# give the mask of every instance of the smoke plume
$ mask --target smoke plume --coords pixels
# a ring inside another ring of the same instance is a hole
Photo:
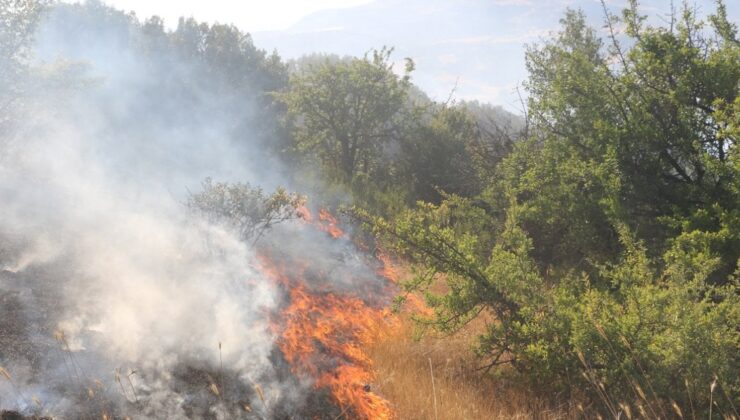
[[[231,88],[228,71],[216,72],[196,60],[186,59],[153,41],[147,27],[134,18],[97,4],[55,6],[44,14],[36,33],[31,74],[26,75],[20,111],[1,140],[0,177],[0,361],[8,380],[0,381],[0,408],[64,418],[99,417],[101,413],[133,413],[140,418],[182,418],[289,417],[311,403],[308,383],[287,373],[276,346],[271,316],[284,302],[285,296],[260,269],[257,251],[227,228],[204,220],[185,206],[190,191],[197,191],[203,178],[247,182],[269,189],[289,182],[285,171],[267,147],[277,134],[263,124],[264,91]],[[290,221],[265,240],[270,247],[285,255],[303,253],[338,289],[357,287],[346,278],[374,279],[372,271],[347,243],[330,240]]]

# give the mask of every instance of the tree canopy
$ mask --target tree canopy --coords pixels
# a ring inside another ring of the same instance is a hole
[[[297,148],[314,156],[338,179],[349,182],[358,172],[371,173],[376,170],[384,146],[398,136],[414,63],[407,59],[403,75],[399,77],[393,71],[393,65],[389,61],[392,49],[374,50],[365,57],[333,62],[328,59],[321,60],[318,64],[311,65],[305,73],[294,74],[290,82],[290,90],[279,96],[287,106]]]

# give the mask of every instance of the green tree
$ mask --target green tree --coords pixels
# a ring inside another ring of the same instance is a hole
[[[0,0],[0,131],[6,131],[5,127],[10,123],[13,113],[13,107],[17,102],[22,93],[28,68],[29,48],[37,21],[46,2],[42,1]]]
[[[318,159],[330,177],[349,184],[358,173],[372,174],[378,169],[383,148],[392,140],[399,137],[414,63],[407,59],[404,74],[399,77],[393,71],[393,67],[389,60],[392,50],[383,48],[364,57],[347,60],[324,60],[291,77],[289,91],[277,95],[287,106],[291,129],[297,149],[304,154]]]
[[[593,200],[578,200],[592,203],[612,199],[612,216],[619,216],[649,244],[649,251],[657,255],[665,250],[666,239],[679,229],[666,229],[666,219],[684,219],[698,209],[717,207],[725,209],[703,219],[704,228],[719,229],[723,211],[735,207],[740,198],[732,192],[733,177],[729,172],[728,152],[735,147],[736,139],[719,133],[718,106],[736,100],[740,78],[740,50],[733,25],[726,21],[721,2],[717,16],[712,17],[716,37],[707,36],[701,23],[687,7],[671,28],[645,26],[634,2],[621,19],[635,45],[625,52],[614,34],[609,40],[606,54],[593,31],[586,27],[582,16],[574,12],[568,14],[563,31],[555,42],[530,50],[526,56],[531,78],[527,85],[531,94],[529,114],[546,139],[542,152],[561,154],[547,158],[547,162],[564,159],[595,168],[607,164],[615,167],[601,183],[592,181],[597,177],[589,176],[583,179],[585,193],[594,192]],[[544,230],[537,238],[550,238],[541,248],[556,244],[564,232],[568,233],[584,227],[583,223],[551,224],[547,226],[535,220],[567,219],[595,221],[575,206],[573,196],[547,202],[561,203],[556,206],[538,206],[530,218]],[[541,183],[575,171],[562,171],[558,162],[548,172],[511,181],[522,197],[551,189]],[[716,246],[733,248],[717,276],[720,280],[733,272],[740,246],[736,239],[728,238],[728,242]],[[604,242],[608,250],[618,243],[616,233],[599,232],[593,239]],[[620,179],[620,188],[611,197],[594,189],[608,190],[608,178]],[[581,256],[583,252],[566,249],[552,257]],[[574,184],[555,180],[554,189]],[[608,16],[609,28],[616,23],[614,16]],[[584,243],[589,249],[596,244]],[[596,207],[588,213],[599,212]]]
[[[440,202],[443,193],[448,193],[471,196],[480,192],[480,184],[473,164],[472,149],[480,135],[472,117],[465,108],[443,104],[430,106],[426,117],[410,129],[401,141],[401,149],[397,158],[399,162],[398,178],[400,182],[410,183],[411,196],[415,199],[430,202]]]
[[[46,3],[42,1],[2,0],[0,4],[0,70],[0,75],[7,77],[11,75],[13,71],[17,71],[17,67],[23,65],[28,57],[28,47],[33,35],[33,31],[41,11]]]
[[[193,211],[203,216],[212,223],[219,223],[235,231],[242,240],[255,243],[275,224],[298,217],[297,209],[305,204],[305,198],[297,194],[288,192],[282,188],[278,188],[274,193],[269,195],[265,194],[261,188],[253,187],[248,184],[237,183],[233,184],[214,182],[209,178],[202,183],[202,191],[190,195],[187,205]]]

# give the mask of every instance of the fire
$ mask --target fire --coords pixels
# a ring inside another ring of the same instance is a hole
[[[312,222],[312,215],[309,209],[305,206],[301,206],[296,209],[297,216],[307,222]]]
[[[375,379],[371,360],[364,349],[395,328],[398,321],[384,304],[392,294],[391,288],[378,289],[380,294],[388,294],[381,299],[371,295],[372,301],[362,298],[349,292],[341,293],[326,287],[331,283],[322,284],[320,274],[313,273],[306,262],[283,261],[279,264],[263,254],[260,259],[263,271],[279,285],[285,288],[289,302],[274,322],[273,329],[279,337],[277,344],[294,375],[311,380],[316,389],[327,389],[344,418],[369,419],[394,419],[394,412],[389,402],[373,391],[371,384]],[[314,220],[310,212],[305,207],[297,211],[302,219],[334,238],[341,238],[344,234],[338,226],[337,220],[325,209],[320,210],[318,220]]]
[[[389,311],[370,307],[361,300],[353,297],[340,297],[333,294],[318,295],[309,293],[304,286],[296,285],[290,292],[291,304],[283,313],[286,322],[279,345],[294,374],[313,377],[317,387],[327,387],[342,410],[351,413],[352,418],[367,419],[392,419],[393,413],[390,403],[369,389],[374,378],[371,361],[363,349],[377,339],[383,325],[389,322]]]
[[[390,256],[380,249],[377,254],[377,258],[383,263],[379,270],[378,274],[396,284],[398,283],[398,274],[395,266],[392,261]]]
[[[311,223],[318,229],[329,234],[332,237],[336,239],[344,236],[344,232],[338,227],[338,221],[327,209],[323,208],[319,210],[319,218],[316,222],[311,212],[306,206],[302,206],[296,209],[296,212],[299,218],[303,219],[306,223]]]
[[[399,281],[399,276],[398,271],[391,257],[382,250],[379,250],[377,254],[378,259],[382,264],[378,272],[379,275],[397,285]],[[418,296],[413,294],[406,294],[404,297],[405,308],[409,309],[412,312],[427,316],[431,316],[433,312],[430,307],[426,305],[422,299]]]
[[[338,227],[338,223],[335,217],[326,209],[321,209],[319,212],[319,219],[321,223],[317,224],[320,230],[324,231],[328,233],[334,238],[339,238],[343,236],[344,232]]]

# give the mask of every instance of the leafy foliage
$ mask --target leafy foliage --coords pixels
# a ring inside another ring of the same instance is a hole
[[[427,114],[428,121],[417,124],[410,130],[401,143],[399,177],[408,181],[413,198],[429,202],[438,202],[441,198],[440,191],[468,196],[474,195],[480,191],[480,184],[472,162],[472,146],[478,138],[477,128],[470,114],[463,108],[444,104],[432,107]]]
[[[237,232],[242,239],[253,243],[258,241],[269,228],[278,223],[298,217],[297,209],[305,204],[305,198],[294,193],[288,193],[284,188],[278,188],[272,195],[266,195],[261,188],[252,187],[248,184],[237,183],[233,184],[213,182],[209,177],[202,183],[202,191],[190,195],[187,206],[192,210],[204,216],[211,222],[225,225]]]
[[[295,74],[290,83],[290,91],[277,95],[287,106],[296,147],[307,155],[316,157],[334,178],[349,182],[359,173],[371,174],[378,170],[383,146],[399,135],[400,123],[410,82],[410,74],[413,70],[413,62],[407,60],[404,76],[398,77],[394,73],[389,59],[392,49],[374,50],[370,56],[342,61],[333,61],[325,59],[305,72]]]
[[[435,314],[420,321],[452,333],[483,312],[497,317],[480,337],[476,350],[487,368],[507,364],[535,383],[566,394],[585,388],[606,414],[634,413],[643,417],[664,418],[678,413],[706,413],[713,401],[720,413],[734,414],[740,388],[737,354],[740,319],[737,276],[740,246],[737,146],[740,75],[740,50],[734,25],[727,20],[722,2],[711,18],[712,34],[687,7],[670,28],[646,26],[634,1],[619,20],[607,13],[607,29],[623,23],[630,48],[622,48],[623,38],[614,33],[604,42],[586,24],[582,13],[569,11],[562,21],[563,29],[552,41],[528,49],[529,139],[511,144],[511,153],[502,160],[490,160],[483,192],[474,196],[445,195],[439,204],[420,203],[389,222],[357,208],[353,213],[394,249],[418,264],[417,275],[405,284],[407,291],[423,291]],[[442,279],[445,290],[433,294],[431,286]]]
[[[0,130],[7,130],[25,84],[25,74],[27,70],[28,50],[33,34],[35,26],[45,3],[40,1],[0,0]]]

